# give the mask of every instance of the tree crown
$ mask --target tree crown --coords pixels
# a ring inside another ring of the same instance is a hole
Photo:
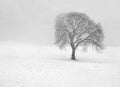
[[[78,46],[82,46],[86,47],[90,45],[94,47],[98,50],[104,49],[103,48],[103,44],[102,44],[104,37],[103,31],[100,23],[96,23],[87,16],[86,14],[77,12],[69,12],[71,13],[62,14],[58,15],[56,19],[55,30],[56,28],[55,34],[55,38],[56,40],[55,44],[59,46],[60,48],[64,48],[65,46],[70,45],[71,47],[76,49]]]

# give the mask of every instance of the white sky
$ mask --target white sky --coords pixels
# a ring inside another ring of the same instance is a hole
[[[105,35],[105,44],[108,45],[120,45],[120,9],[119,11],[120,5],[120,1],[118,0],[0,0],[0,41],[11,41],[27,43],[32,43],[44,45],[52,45],[54,42],[54,20],[56,16],[60,13],[70,12],[72,11],[76,11],[85,13],[89,16],[96,22],[101,22],[101,23],[103,26],[104,31]]]

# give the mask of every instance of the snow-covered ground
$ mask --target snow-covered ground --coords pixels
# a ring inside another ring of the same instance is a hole
[[[86,53],[82,52],[81,50],[77,50],[77,53],[76,53],[78,61],[74,61],[70,60],[70,54],[71,52],[69,48],[64,49],[66,50],[60,51],[57,47],[43,46],[42,47],[37,45],[36,46],[32,45],[23,44],[3,43],[1,41],[0,46],[0,87],[120,87],[120,47],[110,47],[106,48],[103,53],[97,53],[93,51],[90,50]]]

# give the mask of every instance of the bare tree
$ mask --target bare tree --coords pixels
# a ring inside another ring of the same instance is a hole
[[[85,48],[89,46],[91,46],[95,48],[97,50],[103,50],[103,44],[102,44],[104,37],[103,31],[100,23],[96,23],[87,16],[86,14],[77,12],[69,12],[71,13],[62,14],[58,15],[56,19],[55,30],[56,28],[55,35],[55,44],[59,46],[62,49],[67,46],[71,46],[72,50],[72,52],[71,59],[75,60],[76,59],[75,56],[76,48],[77,50],[78,46],[82,46],[84,48],[85,46]]]

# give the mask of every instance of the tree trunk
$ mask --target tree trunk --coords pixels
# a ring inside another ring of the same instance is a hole
[[[75,48],[72,48],[72,53],[71,58],[72,60],[76,60],[75,55]]]

